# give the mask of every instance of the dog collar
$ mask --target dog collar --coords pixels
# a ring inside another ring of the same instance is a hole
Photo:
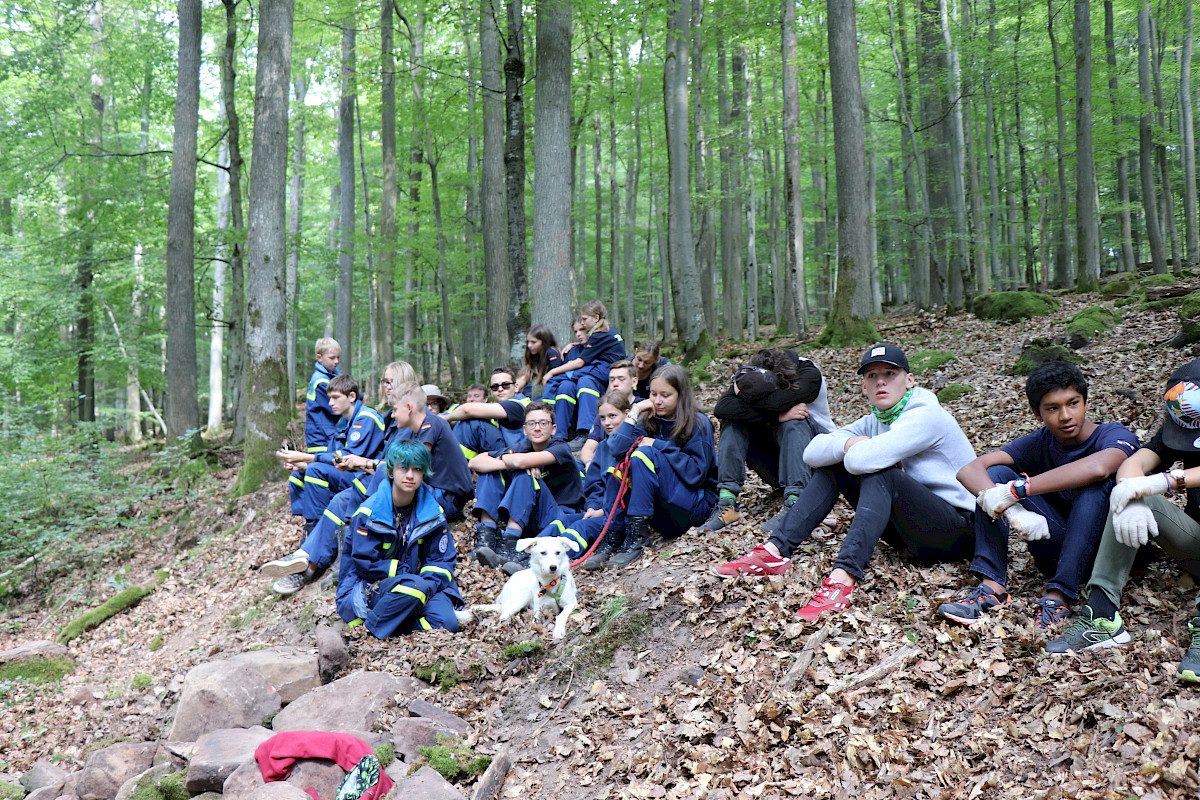
[[[549,583],[540,588],[538,596],[541,597],[550,594],[553,598],[557,600],[565,587],[559,587],[556,591],[552,591],[560,581],[561,576],[557,577]]]

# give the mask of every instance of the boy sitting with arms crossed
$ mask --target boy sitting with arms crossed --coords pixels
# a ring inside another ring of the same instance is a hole
[[[584,499],[578,465],[566,442],[556,436],[553,407],[543,401],[531,401],[525,409],[524,428],[526,440],[517,446],[478,455],[470,461],[470,468],[478,474],[474,512],[480,518],[475,532],[476,558],[481,564],[493,567],[502,566],[509,575],[528,565],[528,554],[516,551],[517,541],[525,535],[533,536],[552,521],[581,509]],[[498,529],[500,519],[507,522],[502,536]]]
[[[337,341],[329,337],[317,339],[315,346],[316,359],[306,395],[305,440],[307,452],[313,454],[324,453],[332,449],[339,417],[330,406],[328,396],[328,384],[338,373],[341,349]]]
[[[937,614],[965,625],[977,623],[988,610],[1008,604],[1010,597],[1006,589],[1010,532],[1026,540],[1040,573],[1052,576],[1036,605],[1035,626],[1045,633],[1069,614],[1068,603],[1077,599],[1083,576],[1090,571],[1103,528],[1114,472],[1138,448],[1137,436],[1118,423],[1098,424],[1088,419],[1087,381],[1077,366],[1064,362],[1048,362],[1038,366],[1027,376],[1026,393],[1031,410],[1043,427],[1018,439],[998,451],[982,455],[958,471],[958,481],[976,497],[982,513],[975,514],[975,558],[970,569],[983,581],[958,601],[939,605]]]
[[[357,382],[348,375],[337,375],[328,384],[328,397],[331,406],[340,417],[333,449],[316,454],[287,450],[276,451],[276,455],[292,473],[289,479],[292,513],[304,517],[306,534],[310,533],[334,494],[348,487],[355,477],[355,473],[341,470],[339,466],[345,457],[352,456],[374,459],[381,453],[388,428],[380,414],[362,402]]]
[[[1118,467],[1117,484],[1110,495],[1109,514],[1086,590],[1088,602],[1080,611],[1079,619],[1058,638],[1046,645],[1046,652],[1056,655],[1074,651],[1119,646],[1133,641],[1118,613],[1121,595],[1139,551],[1153,537],[1164,551],[1183,562],[1184,569],[1196,576],[1200,566],[1200,358],[1183,365],[1170,376],[1165,397],[1166,417],[1151,441]],[[1176,672],[1181,681],[1200,683],[1200,598],[1194,615],[1187,623],[1190,642]],[[1164,495],[1186,491],[1186,506],[1182,510]],[[1181,461],[1184,469],[1170,468]]]

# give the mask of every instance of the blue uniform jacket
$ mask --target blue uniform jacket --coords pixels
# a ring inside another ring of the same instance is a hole
[[[368,458],[380,457],[389,433],[388,425],[377,411],[359,400],[355,402],[354,412],[349,421],[343,418],[339,419],[335,441],[327,452],[314,454],[317,461],[329,464],[333,464],[335,456],[348,455],[358,455]]]
[[[357,510],[348,527],[349,551],[343,559],[337,594],[337,610],[342,619],[350,623],[358,619],[351,598],[358,587],[394,578],[389,592],[407,595],[423,607],[435,594],[446,591],[458,608],[463,602],[454,578],[456,549],[443,512],[430,487],[424,483],[419,487],[414,502],[415,507],[404,531],[397,531],[391,481],[385,481]],[[368,628],[375,633],[380,627],[367,618]]]
[[[570,357],[582,359],[587,366],[595,363],[610,364],[626,358],[625,347],[622,337],[613,329],[605,331],[597,331],[592,333],[585,344],[576,351],[574,347]]]
[[[688,488],[715,493],[717,482],[717,464],[714,432],[708,417],[697,412],[691,437],[681,446],[670,437],[675,425],[674,420],[657,420],[659,431],[654,437],[653,448],[660,451],[668,458],[680,480]],[[634,443],[638,436],[649,436],[641,426],[622,423],[609,438],[608,443],[614,453],[625,454]]]
[[[327,388],[331,378],[337,375],[337,370],[330,372],[320,363],[316,361],[306,395],[305,437],[307,452],[315,454],[328,452],[332,448],[337,425],[340,419],[330,408],[327,392]]]
[[[587,469],[584,482],[585,504],[585,509],[605,509],[606,477],[612,473],[616,479],[620,480],[620,475],[615,473],[619,459],[623,460],[626,451],[614,454],[612,449],[611,436],[600,442]]]

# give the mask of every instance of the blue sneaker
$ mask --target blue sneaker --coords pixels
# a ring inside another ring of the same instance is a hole
[[[979,622],[988,611],[1006,605],[1010,599],[1009,593],[1004,592],[1002,596],[984,584],[980,584],[971,590],[967,595],[956,601],[939,605],[936,613],[945,618],[968,626]]]

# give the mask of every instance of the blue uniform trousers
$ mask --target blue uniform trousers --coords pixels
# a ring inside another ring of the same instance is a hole
[[[651,525],[661,534],[668,537],[680,535],[689,528],[704,523],[716,503],[716,494],[702,489],[689,488],[681,481],[672,463],[662,452],[651,447],[638,447],[630,460],[630,483],[626,515],[651,517]]]
[[[476,488],[476,509],[485,512],[499,523],[506,519],[508,523],[520,526],[524,535],[534,535],[532,531],[538,530],[569,511],[561,508],[543,480],[533,478],[527,471],[485,473],[479,476]]]
[[[358,490],[365,491],[362,479],[366,477],[363,473],[339,470],[333,465],[317,462],[309,465],[304,474],[304,488],[299,494],[299,512],[306,520],[313,521],[318,519],[336,494],[353,486],[355,482],[359,482]]]
[[[481,453],[489,452],[506,447],[499,425],[490,420],[469,419],[459,422],[454,426],[453,431],[462,448],[464,455],[468,460]]]
[[[355,609],[361,619],[366,620],[370,633],[377,638],[382,639],[395,635],[406,635],[415,631],[441,628],[456,633],[459,629],[453,601],[448,591],[440,591],[423,601],[405,582],[413,576],[400,575],[383,580],[371,588],[359,587],[354,598]]]
[[[595,362],[555,378],[548,382],[543,398],[554,402],[556,426],[560,434],[568,438],[576,431],[590,431],[596,419],[600,396],[607,385],[610,364]]]
[[[564,537],[574,541],[577,548],[576,555],[586,551],[599,535],[608,516],[606,512],[603,516],[586,518],[580,513],[566,513],[542,529],[538,537]],[[623,525],[623,514],[619,511],[613,517],[613,521],[610,527],[610,531],[615,530],[619,522]]]
[[[1110,478],[1103,482],[1062,492],[1031,496],[1021,501],[1022,506],[1045,517],[1051,534],[1049,539],[1028,542],[1027,546],[1037,568],[1043,575],[1051,576],[1046,589],[1058,589],[1070,599],[1077,599],[1083,579],[1091,573],[1109,510],[1109,495],[1116,479]],[[1009,528],[1003,517],[997,522],[981,511],[975,514],[975,558],[971,566],[972,572],[1007,586]],[[1022,477],[1007,464],[988,467],[988,476],[999,485]]]

